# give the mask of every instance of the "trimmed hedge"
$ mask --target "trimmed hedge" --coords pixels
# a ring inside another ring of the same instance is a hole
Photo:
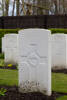
[[[20,29],[0,29],[0,39],[2,37],[6,34],[14,33],[18,33],[18,30]]]
[[[20,29],[0,29],[0,53],[1,51],[1,38],[6,34],[16,33],[17,34]],[[53,29],[48,29],[52,31],[51,32],[52,34],[57,33],[62,33],[67,34],[67,29],[61,29],[51,28]]]
[[[17,32],[21,29],[0,29],[0,38],[1,38],[6,34],[15,33],[19,33]],[[54,33],[63,33],[67,34],[67,29],[56,29],[52,28],[54,29],[48,29],[51,30],[52,35]]]
[[[52,31],[51,32],[52,34],[57,33],[62,33],[67,34],[67,29],[58,29],[54,28],[52,29],[48,29]]]

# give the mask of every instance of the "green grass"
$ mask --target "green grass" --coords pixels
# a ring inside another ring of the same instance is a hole
[[[67,100],[67,96],[62,96],[56,99],[57,100]]]
[[[18,86],[18,70],[2,69],[0,69],[0,85],[10,86],[14,86],[14,85]],[[67,93],[67,74],[59,73],[52,73],[52,91],[60,92],[65,93]],[[2,66],[4,66],[4,62],[3,55],[0,55],[0,66],[4,67]],[[67,100],[67,96],[61,96],[62,97],[59,97],[55,100]]]
[[[67,93],[67,74],[59,73],[52,73],[52,90],[58,92]]]
[[[14,70],[4,69],[0,69],[0,85],[10,86],[14,86],[14,85],[18,86],[18,70]],[[58,92],[60,92],[67,93],[67,75],[62,73],[52,73],[52,90]],[[59,97],[55,100],[67,100],[67,96],[61,96],[62,97]]]
[[[8,86],[14,85],[18,85],[18,70],[12,70],[4,69],[0,69],[0,85],[10,85]],[[66,74],[58,73],[52,73],[52,90],[58,92],[67,93],[67,75]]]
[[[4,54],[2,53],[0,53],[0,66],[4,66]]]
[[[67,74],[59,73],[52,73],[52,91],[60,92],[65,93],[67,93]],[[8,86],[14,85],[18,85],[18,70],[12,70],[4,69],[0,69],[0,85],[10,85]],[[2,59],[0,59],[0,66],[4,66],[4,60]]]
[[[0,53],[0,59],[4,59],[4,53]]]
[[[4,64],[4,60],[2,59],[0,59],[0,66],[2,66],[3,68]]]
[[[13,86],[14,85],[18,86],[18,70],[12,70],[4,69],[0,69],[0,85]]]

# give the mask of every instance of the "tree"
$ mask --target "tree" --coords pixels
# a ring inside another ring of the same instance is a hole
[[[8,16],[9,6],[9,4],[10,0],[5,0],[5,16]]]
[[[23,14],[26,15],[26,12],[24,0],[20,0],[22,1],[22,7],[21,11],[23,11]]]
[[[20,0],[16,0],[16,15],[19,16],[19,10]]]
[[[37,14],[37,8],[35,7],[33,7],[32,11],[33,9],[33,15]],[[38,0],[33,0],[33,5],[36,5],[37,1]]]
[[[13,17],[14,15],[15,4],[16,0],[14,0],[13,3],[12,15]]]
[[[5,13],[4,10],[4,0],[2,0],[2,15],[3,17]]]

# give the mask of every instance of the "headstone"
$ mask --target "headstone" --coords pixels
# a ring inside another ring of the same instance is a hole
[[[65,34],[53,34],[52,37],[52,68],[55,69],[62,69],[67,68],[67,52],[66,54],[67,48],[67,35]]]
[[[17,63],[18,61],[18,35],[16,34],[6,34],[5,37],[5,63],[8,64],[13,64],[13,65]]]
[[[5,37],[2,37],[2,53],[6,52],[5,51]]]
[[[28,92],[33,92],[38,91],[43,93],[47,95],[51,95],[51,45],[50,41],[51,33],[49,30],[41,29],[23,29],[25,30],[20,30],[19,33],[19,38],[18,36],[19,43],[18,47],[19,45],[19,89],[20,91],[25,93]]]

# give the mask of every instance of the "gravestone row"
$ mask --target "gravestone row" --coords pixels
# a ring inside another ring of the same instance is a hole
[[[52,69],[62,69],[66,68],[67,70],[67,52],[66,54],[67,48],[67,35],[65,34],[58,34],[60,33],[51,35],[52,40],[51,41],[51,50],[52,48],[51,53],[52,51],[51,58],[51,63]],[[18,52],[17,54],[18,50],[18,34],[9,34],[5,35],[2,39],[2,51],[5,55],[5,63],[8,64],[10,63],[15,64],[18,62]]]
[[[52,47],[52,69],[67,69],[67,35],[62,33],[63,34],[58,34],[60,33],[56,34],[53,34],[52,37],[52,44],[51,42],[52,46],[51,49]]]
[[[38,91],[39,93],[39,91],[47,95],[51,95],[51,44],[50,40],[51,36],[51,32],[47,30],[43,29],[24,29],[26,30],[21,30],[18,35],[16,34],[9,34],[5,35],[3,39],[2,38],[2,42],[3,44],[2,49],[5,55],[5,63],[10,63],[15,64],[15,62],[18,62],[19,76],[19,91],[26,93],[27,92],[34,92]]]
[[[5,57],[5,63],[8,64],[16,64],[18,61],[18,35],[16,34],[6,34],[2,39],[2,52],[4,53]]]
[[[6,34],[2,39],[2,52],[4,52],[5,56],[5,63],[7,64],[11,63],[14,64],[18,63],[19,75],[19,90],[24,93],[29,92],[39,91],[47,95],[51,95],[51,67],[52,65],[52,69],[60,69],[67,68],[67,64],[66,60],[67,58],[66,54],[67,46],[67,36],[64,34],[57,34],[51,35],[51,32],[49,30],[41,29],[24,29],[19,31],[19,34]]]

